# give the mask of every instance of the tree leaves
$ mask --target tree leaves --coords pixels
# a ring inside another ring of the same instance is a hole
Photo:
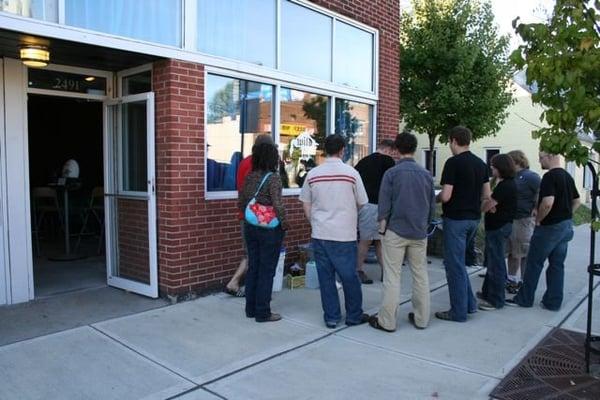
[[[520,24],[516,21],[516,31],[525,43],[511,54],[510,61],[518,68],[526,67],[527,84],[537,83],[538,91],[531,99],[536,103],[540,103],[546,108],[544,118],[549,127],[537,130],[533,136],[541,138],[541,149],[558,154],[563,154],[568,160],[572,160],[581,165],[588,161],[589,149],[579,141],[579,135],[597,132],[600,127],[600,43],[597,24],[600,1],[595,1],[593,8],[590,2],[578,0],[557,0],[550,20],[545,24]],[[600,149],[599,145],[594,142],[593,149]]]
[[[499,35],[489,2],[482,2],[475,0],[413,0],[413,15],[403,13],[401,23],[400,112],[409,129],[428,134],[431,144],[436,137],[445,144],[447,131],[458,124],[471,128],[475,139],[495,134],[506,119],[506,109],[513,101],[509,86],[513,68],[508,61],[508,37]]]

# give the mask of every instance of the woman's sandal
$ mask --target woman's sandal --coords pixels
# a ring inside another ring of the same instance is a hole
[[[385,328],[379,324],[377,314],[370,316],[368,322],[370,326],[376,329],[384,331],[390,333],[396,331],[394,330],[390,330]]]
[[[224,293],[228,294],[234,297],[240,297],[238,298],[245,297],[245,293],[243,289],[241,288],[237,289],[239,290],[234,290],[226,287],[224,289]]]

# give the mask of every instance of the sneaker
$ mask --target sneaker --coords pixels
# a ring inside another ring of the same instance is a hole
[[[514,307],[518,307],[520,306],[516,301],[514,297],[513,298],[507,299],[505,300],[505,304],[508,306]]]
[[[498,308],[494,306],[488,302],[484,300],[483,300],[479,303],[478,307],[480,310],[487,311],[493,311],[497,309]]]
[[[348,326],[355,326],[363,324],[368,322],[369,320],[369,315],[365,313],[363,313],[360,317],[359,321],[357,322],[353,322],[347,321],[344,323]]]
[[[373,280],[368,277],[364,271],[360,270],[359,269],[358,274],[359,278],[362,284],[373,284]]]
[[[518,292],[522,285],[522,282],[508,281],[506,284],[506,291],[510,294],[515,294]]]
[[[325,321],[325,324],[327,328],[332,329],[336,329],[337,325],[337,323],[335,322],[329,322]]]

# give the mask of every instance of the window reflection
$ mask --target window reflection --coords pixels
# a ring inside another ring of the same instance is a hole
[[[198,0],[198,50],[210,54],[237,59],[260,65],[275,67],[276,31],[275,26],[276,15],[275,10],[275,0]]]
[[[280,112],[281,123],[280,128],[280,142],[279,146],[281,157],[285,164],[285,170],[288,177],[290,187],[301,187],[307,172],[321,162],[321,152],[327,130],[329,97],[281,87],[280,97],[281,97]]]
[[[255,137],[261,134],[272,134],[272,86],[264,84],[214,75],[208,75],[207,84],[207,127],[206,131],[207,151],[207,171],[206,175],[208,191],[227,191],[236,190],[236,180],[239,163],[242,159],[250,154]]]
[[[372,91],[373,61],[373,35],[370,33],[342,22],[336,21],[335,31],[334,52],[334,81],[339,84],[368,91]]]
[[[356,165],[358,161],[369,154],[369,150],[371,131],[371,122],[372,114],[370,105],[341,99],[336,99],[335,106],[335,133],[339,133],[346,138],[346,145],[343,157],[343,161],[352,166]]]
[[[28,17],[53,22],[58,22],[58,0],[0,0],[0,11],[8,12],[25,17]]]
[[[97,31],[159,43],[175,46],[181,46],[182,8],[180,0],[65,0],[65,16],[66,24]]]
[[[331,36],[332,18],[289,1],[283,1],[281,13],[281,36],[282,66],[285,71],[301,74],[324,80],[331,80]]]

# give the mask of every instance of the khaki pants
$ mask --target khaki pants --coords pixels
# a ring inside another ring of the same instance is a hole
[[[412,276],[412,303],[414,311],[416,326],[425,327],[429,324],[430,310],[430,299],[429,282],[426,257],[427,239],[415,240],[403,238],[388,229],[382,241],[384,278],[383,285],[383,296],[382,305],[378,315],[378,323],[386,329],[396,330],[396,316],[400,300],[400,291],[401,269],[405,256],[410,267]]]

